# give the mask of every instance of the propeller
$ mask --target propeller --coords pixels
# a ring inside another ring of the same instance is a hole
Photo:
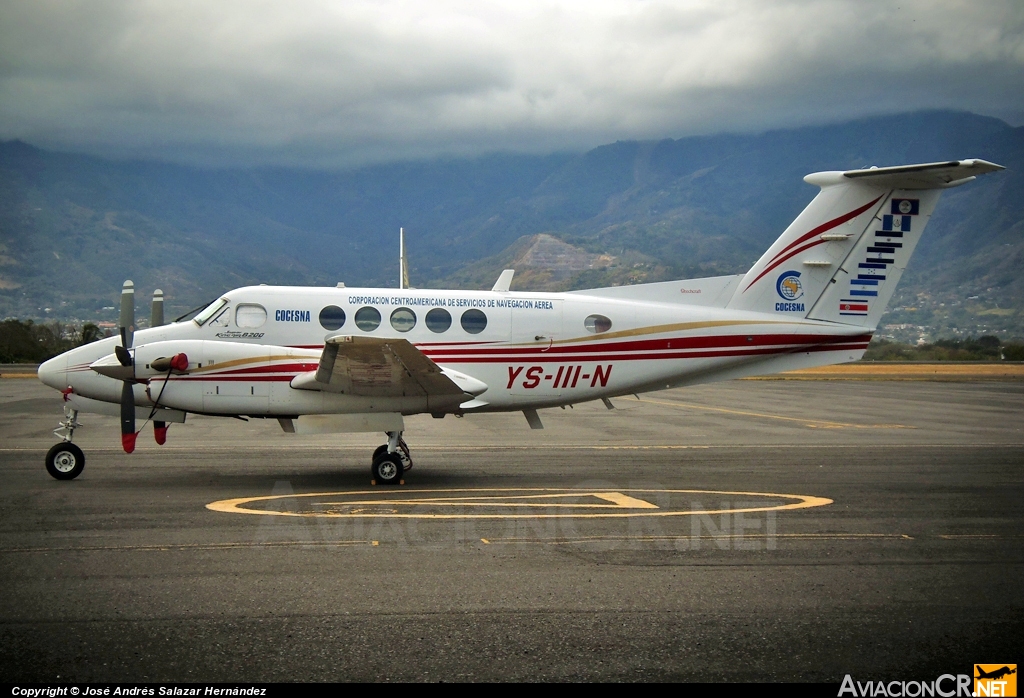
[[[153,295],[151,307],[151,318],[150,327],[156,327],[164,325],[164,297],[161,289],[156,289]]]
[[[151,305],[151,316],[150,327],[158,327],[164,325],[164,297],[161,289],[156,289],[154,292]],[[154,420],[154,437],[157,444],[162,445],[166,443],[167,435],[167,424],[159,420]],[[157,369],[160,370],[168,370],[166,369]]]
[[[121,422],[122,445],[125,452],[130,453],[134,452],[137,435],[135,427],[134,374],[134,360],[129,350],[132,346],[135,328],[134,283],[130,280],[125,280],[121,295],[119,325],[121,345],[115,347],[115,353],[122,366],[132,368],[132,378],[123,380],[120,406]]]
[[[153,370],[170,373],[172,371],[185,372],[188,368],[188,356],[184,353],[178,353],[171,357],[160,357],[152,361],[150,365]],[[167,433],[167,423],[159,420],[154,420],[154,437],[157,444],[162,445],[166,443]],[[163,388],[162,388],[157,400],[162,396]]]
[[[126,280],[122,289],[119,322],[120,343],[114,347],[114,357],[106,356],[90,364],[91,369],[107,377],[122,381],[120,404],[122,446],[127,454],[134,451],[138,434],[136,427],[136,409],[134,395],[134,386],[138,382],[133,347],[135,323],[134,285],[131,280]],[[149,367],[161,372],[186,372],[188,368],[188,358],[183,352],[170,357],[161,357],[152,361]],[[154,419],[154,432],[157,443],[162,444],[166,442],[167,423]],[[162,294],[158,289],[154,295],[153,322],[162,321]],[[157,415],[157,409],[155,405],[149,419]]]

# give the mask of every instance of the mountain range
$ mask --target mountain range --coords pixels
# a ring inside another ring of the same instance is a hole
[[[808,172],[978,157],[1005,165],[1008,170],[946,193],[883,323],[898,337],[992,333],[1024,337],[1024,131],[996,119],[963,112],[932,111],[869,118],[838,124],[752,134],[730,134],[649,141],[620,141],[582,153],[494,154],[473,158],[378,164],[342,171],[271,168],[204,169],[158,162],[118,161],[43,150],[20,141],[0,142],[0,317],[75,320],[113,320],[121,281],[132,277],[143,298],[152,288],[163,288],[172,309],[183,312],[235,286],[256,283],[397,286],[398,228],[405,227],[413,286],[489,287],[502,267],[516,266],[515,290],[554,290],[745,272],[817,192],[801,180]]]

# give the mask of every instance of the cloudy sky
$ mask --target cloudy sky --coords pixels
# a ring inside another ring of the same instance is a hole
[[[275,163],[323,167],[428,156],[506,150],[537,152],[587,148],[619,139],[676,137],[726,131],[754,131],[924,108],[967,109],[1024,125],[1024,3],[1020,0],[820,0],[690,0],[488,1],[181,0],[7,0],[0,5],[0,139],[19,138],[47,148],[215,165]]]

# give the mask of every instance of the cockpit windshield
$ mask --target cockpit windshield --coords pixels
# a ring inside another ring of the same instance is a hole
[[[224,298],[220,298],[212,303],[196,316],[193,320],[199,326],[204,325],[209,319],[217,314],[222,308],[228,304],[228,299]]]

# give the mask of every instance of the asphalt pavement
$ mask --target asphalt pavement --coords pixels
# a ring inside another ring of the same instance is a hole
[[[375,434],[300,436],[284,434],[275,421],[194,417],[171,427],[167,445],[157,447],[147,426],[133,455],[120,452],[117,418],[86,415],[75,438],[88,462],[77,481],[57,482],[42,467],[61,409],[60,395],[31,379],[1,379],[0,384],[0,634],[0,678],[6,681],[672,680],[749,681],[931,680],[944,673],[971,673],[972,663],[1018,662],[1024,634],[1024,382],[738,381],[614,400],[615,411],[596,403],[540,412],[547,429],[532,431],[521,414],[408,418],[406,435],[415,463],[401,488],[372,487],[368,457],[381,438]]]

